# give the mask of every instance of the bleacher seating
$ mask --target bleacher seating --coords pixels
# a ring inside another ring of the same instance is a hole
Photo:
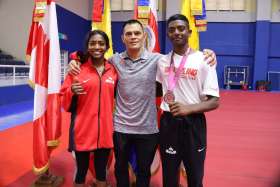
[[[0,53],[0,59],[13,59],[13,56],[12,56],[8,54],[6,54]]]
[[[24,61],[18,60],[17,60],[11,55],[4,52],[0,49],[0,65],[26,65]],[[0,75],[1,77],[6,76],[12,76],[13,74],[13,67],[0,67]],[[28,76],[29,70],[28,68],[20,67],[16,67],[15,70],[15,76]]]

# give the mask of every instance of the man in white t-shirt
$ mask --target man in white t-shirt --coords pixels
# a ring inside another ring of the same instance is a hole
[[[179,174],[178,172],[181,161],[184,164],[187,174],[188,187],[203,187],[204,163],[206,152],[206,120],[203,113],[217,108],[219,104],[219,91],[216,68],[210,66],[204,61],[204,57],[202,52],[191,49],[188,44],[188,39],[191,33],[188,20],[184,15],[177,14],[170,17],[167,22],[167,34],[173,46],[173,50],[158,61],[157,80],[162,83],[163,93],[163,100],[160,107],[164,111],[161,117],[160,126],[160,149],[162,161],[163,175],[163,187],[177,187]]]

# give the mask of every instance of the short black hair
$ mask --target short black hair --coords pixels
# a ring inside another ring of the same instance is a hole
[[[126,21],[123,23],[122,29],[122,33],[123,32],[126,25],[137,24],[139,24],[144,32],[144,27],[142,23],[136,19],[131,19]]]
[[[89,41],[92,36],[97,35],[97,34],[102,36],[103,37],[105,41],[106,47],[108,50],[110,47],[109,38],[108,36],[104,31],[100,30],[92,30],[94,31],[89,31],[86,36],[85,39],[85,52],[87,52],[88,48]]]
[[[167,21],[167,27],[168,27],[170,22],[177,20],[181,20],[185,22],[188,28],[189,28],[189,22],[188,18],[184,15],[180,14],[176,14],[171,16],[170,16]]]

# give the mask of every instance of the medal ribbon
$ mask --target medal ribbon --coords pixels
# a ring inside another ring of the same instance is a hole
[[[180,63],[179,67],[176,72],[174,72],[175,70],[174,59],[173,61],[174,51],[171,56],[171,61],[169,70],[168,81],[168,91],[173,91],[176,85],[176,83],[177,83],[181,73],[186,62],[191,48],[188,48],[186,53],[184,55]]]

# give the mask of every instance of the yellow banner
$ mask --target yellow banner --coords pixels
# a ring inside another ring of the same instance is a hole
[[[138,18],[143,19],[143,18],[148,19],[150,14],[150,7],[148,6],[138,6]]]
[[[191,13],[193,16],[196,15],[202,15],[203,13],[203,7],[202,0],[191,0]]]
[[[111,32],[111,15],[110,0],[104,0],[104,9],[102,17],[102,21],[100,22],[92,22],[92,30],[94,30],[98,29],[104,31],[108,35],[110,44],[110,47],[106,53],[105,56],[107,59],[113,55],[112,35]]]
[[[197,28],[195,26],[195,19],[193,15],[191,13],[191,0],[182,0],[181,9],[181,14],[185,15],[188,19],[189,20],[190,28],[192,31],[192,33],[190,37],[188,42],[190,47],[196,50],[199,50],[199,36]]]
[[[33,20],[34,22],[38,22],[42,20],[46,11],[47,5],[47,0],[36,0],[35,3],[35,7],[34,11]]]

